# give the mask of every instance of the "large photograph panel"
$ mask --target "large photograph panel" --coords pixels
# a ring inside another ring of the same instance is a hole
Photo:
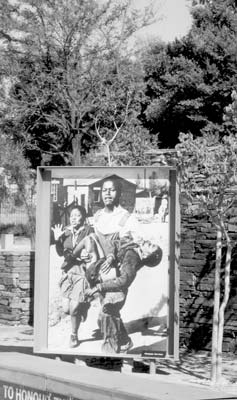
[[[170,200],[169,169],[144,168],[88,169],[87,175],[78,168],[78,176],[68,177],[52,170],[50,205],[50,220],[49,291],[47,332],[48,350],[55,353],[66,352],[75,354],[102,355],[116,355],[125,354],[138,355],[167,353],[167,334],[169,281],[168,277],[170,244],[169,239],[169,204]]]

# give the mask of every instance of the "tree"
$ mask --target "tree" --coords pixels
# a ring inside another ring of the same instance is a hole
[[[0,134],[1,145],[0,148],[0,163],[2,171],[7,178],[8,185],[4,184],[2,185],[0,193],[1,197],[0,198],[1,202],[5,198],[11,199],[19,203],[23,204],[26,210],[28,218],[28,227],[30,235],[32,247],[34,247],[35,239],[35,208],[32,202],[32,198],[34,194],[36,186],[36,179],[35,172],[30,169],[30,166],[24,155],[24,147],[20,144],[14,144],[14,142],[5,138],[4,136]],[[17,191],[12,193],[12,192],[9,186],[12,184],[16,185]]]
[[[154,139],[153,141],[148,131],[138,122],[129,121],[121,130],[115,140],[109,143],[110,163],[113,166],[129,166],[150,165],[150,157],[147,153],[147,151],[158,147],[158,142]],[[83,159],[83,165],[92,165],[96,166],[101,165],[105,166],[108,165],[108,148],[104,145],[102,139],[100,144],[99,144],[86,155]]]
[[[232,103],[228,105],[225,109],[225,113],[224,114],[223,119],[225,123],[226,129],[230,129],[236,132],[237,132],[237,91],[235,90],[233,90],[231,94]]]
[[[99,95],[103,86],[105,96],[114,70],[118,70],[125,56],[127,43],[135,31],[149,22],[151,17],[150,9],[143,15],[131,7],[131,0],[120,2],[113,0],[98,3],[94,0],[74,0],[69,2],[65,0],[32,0],[8,2],[1,0],[0,17],[3,28],[0,33],[5,46],[1,50],[3,60],[2,67],[3,73],[15,82],[8,96],[2,100],[5,105],[4,114],[1,119],[6,133],[12,132],[17,139],[23,140],[28,150],[37,154],[38,160],[41,153],[48,154],[56,163],[73,164],[80,164],[82,155],[86,148],[96,142],[96,135],[90,134],[94,131],[95,120],[101,120],[101,109],[98,113]],[[127,85],[123,90],[129,94],[131,86]],[[127,105],[126,101],[124,105],[126,111]]]
[[[141,111],[141,103],[145,100],[144,91],[143,72],[139,63],[124,58],[115,68],[108,63],[104,71],[109,69],[106,75],[108,81],[103,80],[98,87],[97,92],[98,95],[94,103],[94,108],[91,117],[94,121],[96,134],[99,139],[99,146],[103,148],[106,155],[107,165],[122,165],[120,164],[138,165],[147,164],[144,155],[145,150],[150,149],[152,145],[157,145],[153,139],[153,143],[148,132],[139,121],[139,115]]]
[[[146,93],[149,99],[143,111],[143,124],[154,135],[159,134],[160,143],[162,147],[174,147],[178,142],[179,132],[191,132],[196,138],[205,132],[218,131],[221,136],[227,134],[222,122],[223,109],[231,102],[230,94],[237,81],[237,44],[236,40],[237,32],[237,14],[236,3],[232,0],[206,1],[204,5],[195,6],[192,10],[193,22],[191,30],[186,36],[167,45],[160,43],[153,43],[144,55],[145,78],[147,86]]]
[[[230,268],[233,243],[228,231],[228,222],[236,196],[235,186],[237,182],[237,135],[231,134],[220,138],[217,134],[203,134],[203,137],[195,138],[190,134],[180,134],[180,143],[176,146],[177,152],[177,160],[180,173],[181,188],[184,194],[192,203],[196,205],[198,211],[209,217],[216,232],[216,252],[215,271],[214,294],[213,324],[212,335],[212,360],[211,379],[213,383],[219,382],[221,376],[222,360],[222,348],[224,325],[224,314],[226,306],[228,302],[230,290]],[[224,282],[222,282],[221,267],[225,253],[224,272]],[[222,283],[224,289],[221,291]]]

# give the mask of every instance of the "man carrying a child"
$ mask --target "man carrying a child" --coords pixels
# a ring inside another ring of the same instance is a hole
[[[85,294],[88,298],[93,299],[94,294],[99,293],[101,300],[101,309],[98,321],[99,326],[103,336],[103,340],[102,351],[106,353],[126,353],[133,345],[132,341],[128,334],[121,318],[120,311],[125,303],[129,287],[135,279],[138,270],[144,265],[153,267],[160,263],[162,256],[162,252],[160,247],[137,237],[138,230],[138,223],[119,203],[121,192],[121,187],[118,179],[112,177],[104,180],[102,187],[102,199],[104,204],[104,208],[96,213],[94,217],[95,240],[97,240],[102,249],[104,256],[104,260],[92,264],[87,271],[87,277],[89,282],[91,282],[91,288],[86,289]],[[90,271],[93,276],[92,281],[90,278]]]

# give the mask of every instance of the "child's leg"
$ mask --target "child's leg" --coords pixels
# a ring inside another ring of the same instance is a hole
[[[71,300],[70,303],[70,308],[71,326],[71,332],[69,344],[69,347],[74,348],[72,347],[77,347],[79,343],[78,338],[78,332],[80,325],[81,321],[81,317],[77,310],[78,305],[75,301]]]
[[[70,310],[71,322],[71,326],[72,334],[77,336],[77,335],[81,320],[81,316],[78,311],[79,305],[78,303],[72,300],[70,302]]]
[[[79,344],[78,339],[78,332],[80,325],[80,323],[86,319],[88,310],[90,305],[87,301],[86,303],[84,293],[86,286],[87,288],[87,283],[85,277],[81,275],[77,274],[72,274],[71,279],[72,285],[69,296],[70,300],[69,310],[71,318],[71,331],[70,342],[69,347],[75,347]]]

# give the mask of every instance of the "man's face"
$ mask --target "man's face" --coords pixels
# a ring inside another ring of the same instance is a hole
[[[80,211],[78,209],[74,209],[71,211],[70,218],[70,223],[73,228],[77,228],[82,225],[83,221],[82,215]]]
[[[140,249],[142,253],[142,258],[147,258],[149,256],[158,249],[158,246],[155,244],[154,244],[147,240],[144,240],[142,244],[140,244]]]
[[[111,181],[105,181],[102,188],[102,199],[105,206],[112,206],[115,204],[117,197],[118,194],[115,187],[114,183]]]

